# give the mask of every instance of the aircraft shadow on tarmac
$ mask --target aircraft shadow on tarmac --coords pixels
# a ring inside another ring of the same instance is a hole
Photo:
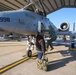
[[[63,67],[66,66],[66,64],[70,63],[70,62],[76,61],[76,51],[62,50],[62,51],[51,52],[49,53],[50,55],[51,53],[59,53],[60,52],[63,56],[70,56],[70,57],[67,57],[62,59],[59,59],[54,61],[49,61],[49,64],[48,64],[48,71],[51,71],[60,68],[60,67]],[[48,53],[47,54],[48,54]]]

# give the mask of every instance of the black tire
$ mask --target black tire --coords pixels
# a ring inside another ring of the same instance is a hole
[[[27,51],[27,56],[30,57],[32,56],[32,51],[30,50]]]

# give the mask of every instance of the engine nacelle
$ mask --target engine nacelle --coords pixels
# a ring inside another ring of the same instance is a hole
[[[68,31],[69,29],[69,24],[65,22],[63,22],[60,26],[59,32],[60,31]]]

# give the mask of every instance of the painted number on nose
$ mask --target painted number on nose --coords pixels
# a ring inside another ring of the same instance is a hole
[[[10,22],[10,18],[8,17],[0,17],[0,22]]]

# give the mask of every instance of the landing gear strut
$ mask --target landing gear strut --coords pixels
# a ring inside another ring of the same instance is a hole
[[[34,38],[30,36],[29,35],[27,42],[27,50],[26,55],[29,57],[33,56],[32,55],[32,50],[34,50]]]

